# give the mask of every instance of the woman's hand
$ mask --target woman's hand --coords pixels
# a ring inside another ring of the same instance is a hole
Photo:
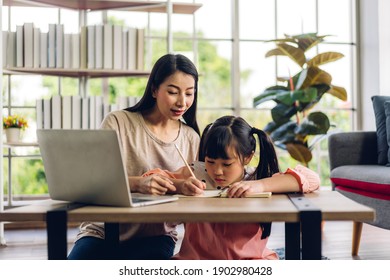
[[[163,195],[167,193],[168,192],[175,192],[176,188],[170,178],[157,174],[153,174],[153,175],[142,177],[141,178],[138,183],[137,192],[152,194],[157,195]]]
[[[241,197],[245,197],[251,194],[256,193],[263,192],[264,190],[261,180],[257,180],[255,181],[242,181],[232,184],[227,192],[228,197],[235,198]]]
[[[202,194],[204,189],[206,188],[206,184],[203,182],[193,177],[188,177],[190,178],[183,180],[179,180],[182,182],[178,184],[180,187],[179,192],[182,194],[190,196],[194,196]]]

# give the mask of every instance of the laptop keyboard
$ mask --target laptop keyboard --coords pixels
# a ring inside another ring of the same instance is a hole
[[[135,203],[141,202],[150,201],[150,199],[144,198],[132,198],[132,202]]]

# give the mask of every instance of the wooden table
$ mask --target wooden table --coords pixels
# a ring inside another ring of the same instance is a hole
[[[141,223],[170,222],[250,222],[268,222],[279,221],[286,223],[285,241],[286,245],[286,259],[321,259],[321,220],[332,220],[373,221],[375,216],[374,210],[353,201],[334,191],[319,191],[314,193],[304,195],[296,194],[287,195],[283,194],[274,195],[270,198],[229,199],[225,198],[181,198],[177,201],[144,207],[131,208],[96,206],[88,206],[72,203],[49,200],[26,206],[10,209],[0,213],[0,221],[16,222],[21,221],[46,221],[48,237],[48,259],[65,259],[67,255],[67,222],[78,222],[87,221],[106,222],[106,239],[115,242],[119,242],[119,223],[132,222]]]

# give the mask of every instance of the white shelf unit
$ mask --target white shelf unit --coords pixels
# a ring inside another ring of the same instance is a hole
[[[110,10],[134,11],[160,13],[166,13],[168,18],[167,23],[167,46],[168,52],[172,52],[172,33],[170,23],[170,18],[172,13],[187,14],[194,14],[203,4],[187,3],[174,3],[170,1],[153,1],[101,0],[13,0],[0,0],[0,18],[2,18],[2,6],[8,6],[66,8],[65,9],[80,10],[80,23],[85,22],[85,16],[87,11]],[[87,78],[119,77],[130,76],[146,76],[150,73],[146,71],[140,71],[81,69],[74,70],[68,69],[55,69],[41,68],[37,69],[25,68],[15,68],[17,67],[3,69],[0,66],[0,78],[4,75],[27,74],[48,75],[53,76],[78,78],[84,83],[84,87],[80,86],[80,91],[85,91],[85,82]],[[0,162],[0,211],[4,211],[3,167],[3,161]],[[3,159],[3,147],[8,148],[10,153],[11,149],[18,147],[18,145],[3,144],[1,141],[0,146],[0,158]],[[4,226],[0,222],[0,245],[5,244],[4,233]],[[2,55],[2,38],[0,38],[0,63]],[[0,138],[3,134],[2,128],[0,128]],[[0,88],[2,88],[2,79],[0,79]],[[0,100],[1,109],[4,101]],[[0,19],[0,26],[2,31],[2,25]],[[10,191],[12,186],[9,186],[9,193]]]

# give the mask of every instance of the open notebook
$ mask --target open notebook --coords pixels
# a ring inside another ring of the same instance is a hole
[[[196,197],[200,197],[198,198],[211,197],[209,198],[216,197],[227,198],[227,194],[225,190],[206,190],[208,189],[204,190],[203,194],[195,196],[177,195],[174,196],[181,197],[189,197],[187,198]],[[246,198],[268,198],[272,196],[272,192],[262,192],[260,193],[255,193],[245,197]]]
[[[197,179],[203,181],[206,185],[206,189],[202,195],[194,196],[188,196],[178,194],[174,196],[181,197],[219,197],[226,198],[227,196],[227,188],[222,188],[216,185],[212,178],[210,177],[206,171],[204,162],[196,161],[190,164],[190,168],[192,168],[194,174]],[[263,198],[267,198],[272,196],[272,192],[262,192],[260,193],[255,193],[251,195],[246,197],[247,198],[256,198],[254,197]]]
[[[130,189],[126,169],[123,161],[119,139],[115,130],[79,130],[51,129],[49,130],[37,130],[38,141],[41,152],[47,180],[50,197],[55,200],[59,200],[89,204],[130,207],[143,206],[173,201],[179,198],[172,196],[160,196],[130,193]]]

